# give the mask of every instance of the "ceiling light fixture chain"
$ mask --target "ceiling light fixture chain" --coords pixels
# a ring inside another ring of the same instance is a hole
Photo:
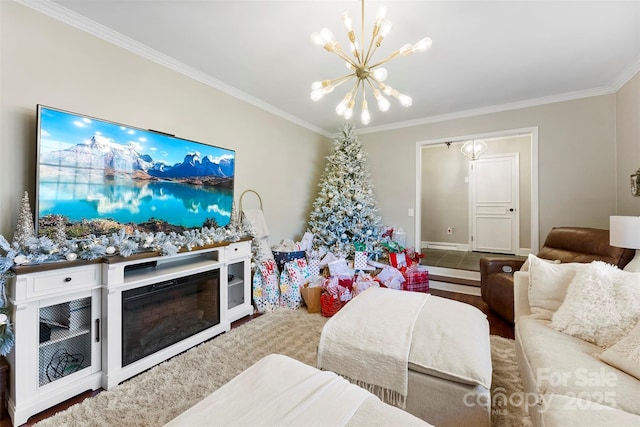
[[[311,37],[314,43],[335,54],[346,62],[347,67],[351,72],[335,79],[319,81],[312,83],[311,99],[316,102],[345,82],[355,78],[356,82],[350,91],[349,90],[336,108],[336,113],[347,120],[351,119],[359,88],[362,94],[361,113],[361,122],[365,125],[370,124],[370,115],[366,98],[366,88],[365,81],[369,85],[380,111],[387,111],[390,107],[390,103],[383,95],[392,96],[398,100],[402,106],[409,107],[412,103],[412,99],[384,83],[387,77],[387,71],[382,65],[400,56],[407,56],[413,53],[427,50],[432,44],[432,40],[427,37],[414,44],[406,44],[382,60],[372,65],[369,62],[384,39],[390,32],[392,25],[390,21],[385,20],[386,10],[383,6],[378,12],[374,23],[371,38],[364,54],[364,46],[359,46],[353,27],[351,16],[348,11],[342,14],[342,20],[346,30],[353,58],[348,55],[342,48],[328,28],[324,28],[319,32],[313,33]],[[364,0],[361,0],[362,31],[360,40],[364,43],[365,38],[364,23]]]

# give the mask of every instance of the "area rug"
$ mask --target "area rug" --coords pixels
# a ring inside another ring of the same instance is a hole
[[[63,426],[67,427],[108,426],[161,426],[199,401],[264,356],[273,353],[285,354],[315,367],[317,348],[322,328],[327,319],[317,314],[310,314],[304,309],[295,311],[282,310],[260,316],[226,333],[197,346],[107,391],[102,392],[36,424],[39,427]],[[519,407],[512,404],[518,400],[508,398],[522,393],[522,384],[519,377],[515,359],[514,341],[491,335],[493,370],[492,396],[497,393],[504,397],[492,405],[492,427],[517,427],[530,425]]]

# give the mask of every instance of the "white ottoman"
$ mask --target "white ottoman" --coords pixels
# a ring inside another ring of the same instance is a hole
[[[484,313],[471,305],[430,295],[417,316],[412,332],[408,363],[408,383],[405,410],[435,426],[474,426],[489,427],[491,423],[491,404],[490,391],[492,371],[488,321]],[[330,320],[342,322],[380,322],[380,314],[386,307],[357,307],[358,318],[350,318],[347,308],[351,304],[368,304],[367,298],[356,297]],[[372,342],[372,347],[377,348],[386,344]],[[352,377],[348,372],[336,372],[347,377]],[[320,350],[324,356],[329,346]],[[344,340],[354,339],[345,335]],[[394,322],[387,318],[384,322]],[[371,367],[379,370],[384,367]]]

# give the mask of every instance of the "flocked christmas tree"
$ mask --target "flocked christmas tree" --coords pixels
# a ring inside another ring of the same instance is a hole
[[[373,191],[373,187],[366,164],[366,153],[357,137],[355,128],[351,123],[346,123],[333,143],[334,152],[329,156],[319,183],[320,190],[310,215],[309,228],[314,235],[314,246],[323,247],[337,255],[349,257],[354,253],[354,244],[359,245],[376,258],[383,251],[380,245],[382,229],[381,222]]]

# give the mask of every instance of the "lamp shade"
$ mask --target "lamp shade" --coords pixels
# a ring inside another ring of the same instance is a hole
[[[640,216],[610,216],[610,245],[613,246],[631,249],[640,249]]]

